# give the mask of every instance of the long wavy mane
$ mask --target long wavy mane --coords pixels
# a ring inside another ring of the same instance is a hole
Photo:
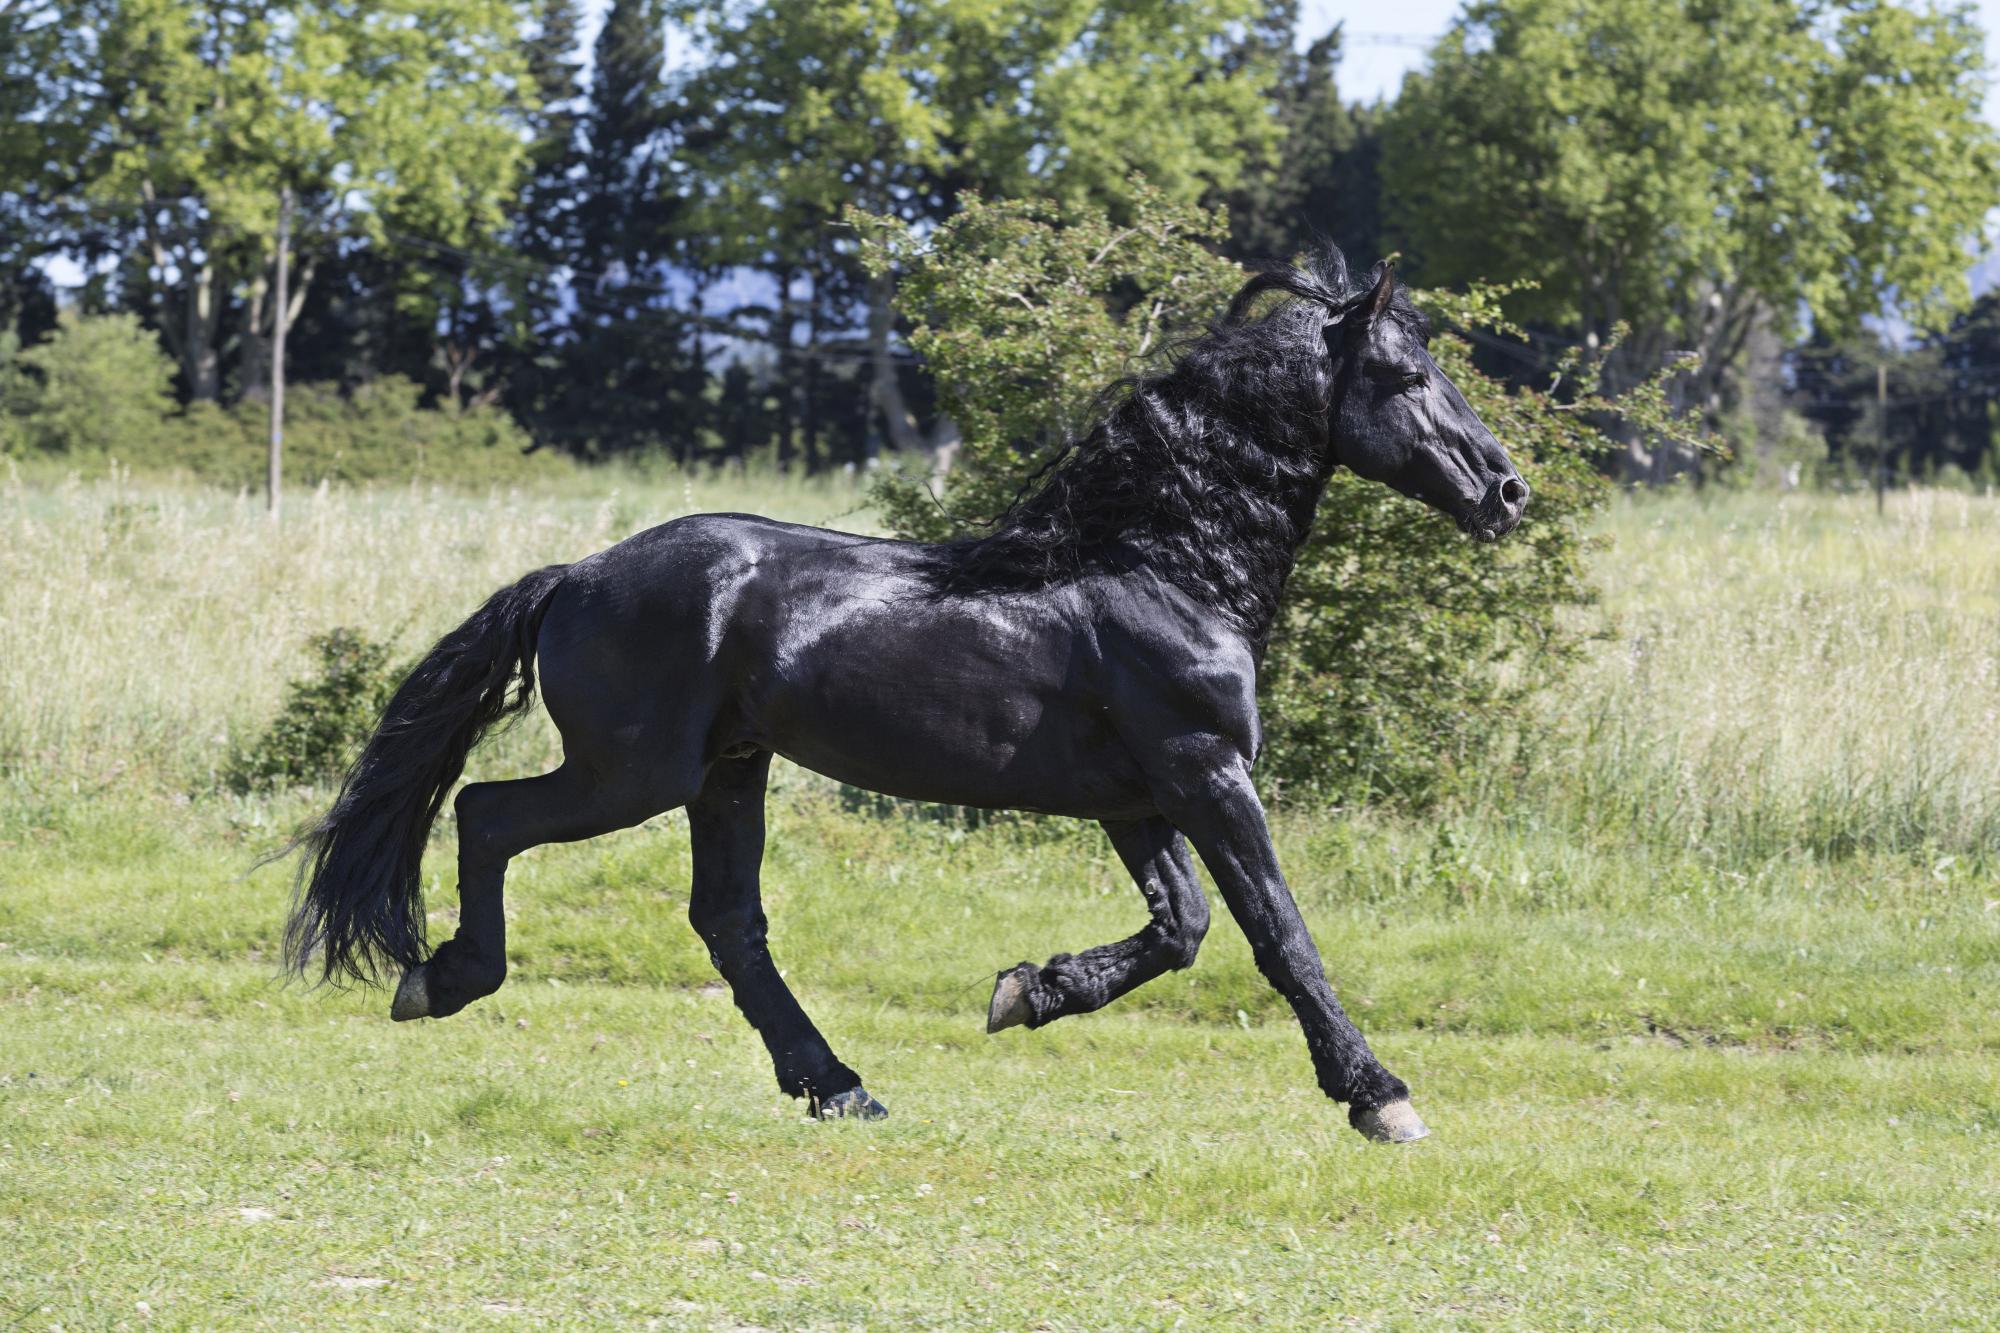
[[[1257,275],[1238,293],[1225,317],[1203,336],[1184,344],[1166,369],[1130,380],[1033,488],[1002,514],[989,534],[952,545],[952,583],[961,587],[1003,588],[1049,584],[1113,562],[1147,568],[1227,615],[1259,640],[1267,629],[1332,467],[1328,430],[1332,385],[1323,331],[1329,313],[1368,289],[1352,278],[1341,252],[1329,245],[1304,266]],[[1248,318],[1259,297],[1273,291],[1288,297],[1257,318]],[[1398,291],[1393,316],[1420,323],[1423,318]]]

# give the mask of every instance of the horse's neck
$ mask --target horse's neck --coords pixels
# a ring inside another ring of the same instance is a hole
[[[1231,553],[1224,570],[1202,561],[1191,566],[1206,586],[1204,600],[1235,620],[1259,659],[1274,626],[1282,596],[1310,530],[1318,502],[1328,478],[1323,474],[1313,477],[1275,478],[1259,498],[1286,514],[1285,532],[1237,529],[1225,542]]]

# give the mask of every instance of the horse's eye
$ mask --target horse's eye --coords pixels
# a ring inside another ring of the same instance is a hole
[[[1410,392],[1426,383],[1426,373],[1421,369],[1411,369],[1389,363],[1378,363],[1368,368],[1368,373],[1389,392],[1398,394]]]

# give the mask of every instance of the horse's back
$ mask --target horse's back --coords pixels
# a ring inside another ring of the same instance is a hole
[[[939,573],[951,550],[734,515],[704,515],[660,526],[578,563],[553,599],[540,636],[545,700],[566,738],[603,749],[602,735],[622,744],[680,747],[698,742],[704,760],[741,750],[769,748],[808,767],[870,789],[940,801],[1113,813],[1143,799],[1102,697],[1096,633],[1087,597],[1071,587],[972,593],[951,590]]]

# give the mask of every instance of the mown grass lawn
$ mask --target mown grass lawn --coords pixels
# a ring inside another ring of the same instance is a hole
[[[1301,1040],[1223,917],[1200,962],[1100,1014],[989,1038],[980,1027],[992,970],[1131,930],[1141,908],[1093,833],[857,818],[798,782],[775,812],[769,895],[779,961],[841,1052],[893,1110],[883,1124],[812,1124],[773,1087],[765,1058],[685,926],[685,832],[677,821],[525,858],[514,881],[515,978],[494,998],[444,1023],[390,1024],[384,997],[278,988],[269,956],[286,889],[278,872],[237,879],[258,834],[231,803],[77,801],[0,849],[0,1319],[25,1327],[537,1324],[693,1328],[1518,1326],[1990,1327],[2000,1296],[2000,917],[1981,882],[1910,868],[1775,868],[1765,884],[1560,850],[1544,835],[1466,823],[1449,831],[1456,856],[1593,877],[1545,902],[1521,884],[1472,910],[1448,878],[1394,881],[1436,830],[1387,820],[1281,820],[1281,842],[1339,986],[1434,1128],[1433,1139],[1401,1150],[1364,1143],[1313,1087]]]

